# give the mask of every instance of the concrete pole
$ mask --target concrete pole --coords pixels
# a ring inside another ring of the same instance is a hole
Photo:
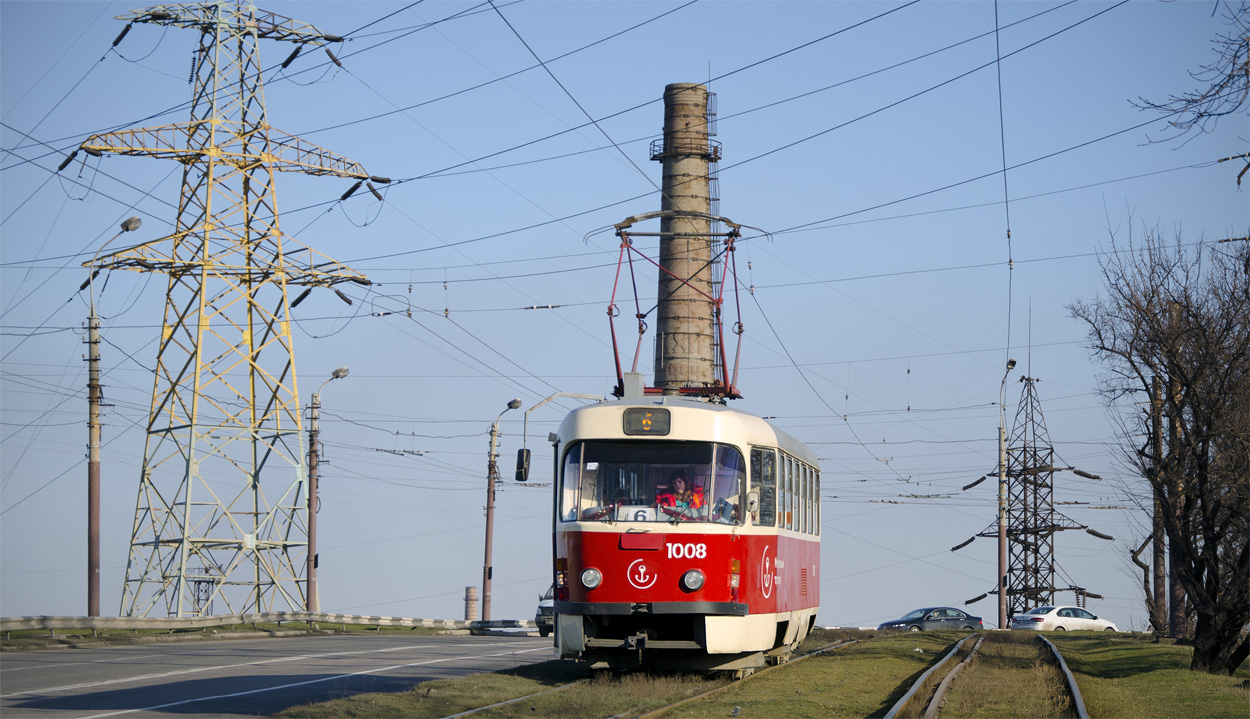
[[[487,496],[486,515],[485,542],[482,597],[481,595],[482,621],[489,621],[491,610],[491,583],[493,572],[492,561],[493,517],[495,498],[495,478],[497,473],[496,458],[496,445],[498,433],[498,418],[492,425],[490,433],[490,448],[488,456]]]
[[[1006,531],[1007,527],[1007,452],[1004,403],[1005,383],[1008,375],[1017,363],[1014,359],[1009,359],[1000,387],[999,409],[1000,413],[999,438],[998,534],[998,629],[1007,629],[1008,552]]]
[[[657,310],[655,384],[667,394],[677,394],[679,388],[709,386],[715,382],[713,331],[712,280],[710,222],[702,217],[661,218],[659,301]],[[663,161],[661,210],[710,214],[708,163],[712,155],[708,139],[708,93],[705,85],[678,83],[666,86],[664,95],[665,109],[662,151],[652,157]]]
[[[89,289],[88,350],[89,372],[88,388],[89,392],[88,497],[88,616],[100,616],[99,603],[100,567],[100,458],[101,436],[100,409],[102,402],[102,388],[100,382],[100,337],[99,332],[100,322],[94,303],[94,279],[100,270],[96,268],[96,262],[105,248],[124,233],[136,230],[143,224],[139,217],[131,216],[122,222],[118,232],[102,245],[93,257],[89,276],[79,290]]]
[[[496,450],[500,419],[507,411],[521,407],[521,400],[517,397],[509,402],[507,406],[497,417],[491,427],[490,436],[490,447],[488,455],[487,497],[485,543],[483,575],[483,587],[481,600],[483,621],[489,621],[491,608],[491,582],[493,574],[492,559],[493,527],[493,517],[495,498],[495,482],[498,474]]]
[[[999,431],[999,476],[998,499],[998,629],[1007,629],[1007,557],[1008,553],[1007,548],[1006,528],[1007,524],[1006,509],[1007,505],[1006,454],[1006,444],[1005,427],[1000,422]]]
[[[99,333],[100,321],[93,304],[88,321],[89,399],[88,516],[87,528],[88,538],[88,581],[87,616],[100,617],[100,457],[101,435],[100,410],[102,399],[102,388],[100,382],[100,338]]]
[[[475,621],[477,618],[478,604],[478,598],[477,587],[470,586],[465,588],[465,596],[464,617],[465,621]]]
[[[320,404],[319,392],[313,394],[311,400],[308,463],[308,498],[307,515],[308,533],[306,606],[307,612],[319,612],[317,576],[317,507],[318,499],[319,429],[318,425]]]
[[[1152,627],[1157,622],[1160,627],[1167,625],[1167,594],[1166,543],[1162,505],[1159,501],[1157,489],[1154,493],[1153,539],[1152,558],[1152,582],[1153,606]],[[1162,481],[1161,467],[1164,450],[1162,434],[1162,383],[1159,377],[1152,377],[1152,391],[1151,396],[1152,406],[1151,415],[1153,452],[1154,456],[1151,469],[1154,474],[1156,482]]]

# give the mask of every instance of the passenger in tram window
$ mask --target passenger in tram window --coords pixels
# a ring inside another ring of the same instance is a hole
[[[700,509],[704,503],[704,490],[701,486],[690,487],[684,470],[677,470],[670,476],[668,489],[667,493],[661,488],[657,489],[656,503],[660,506],[673,507],[677,509]]]

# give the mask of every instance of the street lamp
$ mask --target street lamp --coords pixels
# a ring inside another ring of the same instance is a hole
[[[998,498],[998,619],[999,629],[1005,629],[1007,620],[1007,561],[1006,514],[1007,508],[1006,453],[1005,415],[1003,406],[1006,378],[1016,364],[1015,359],[1009,359],[1000,385],[999,408],[1000,419],[999,428],[999,475]]]
[[[132,216],[121,222],[120,231],[103,244],[93,257],[89,277],[79,289],[89,288],[88,349],[89,372],[88,389],[89,402],[88,522],[88,616],[100,616],[99,599],[100,575],[100,452],[101,440],[100,407],[102,403],[102,391],[99,366],[100,354],[99,318],[96,313],[93,281],[99,270],[94,267],[100,254],[111,242],[124,233],[138,229],[142,223],[140,217]]]
[[[334,370],[329,377],[311,397],[308,463],[309,484],[308,489],[308,534],[306,608],[308,612],[319,612],[319,607],[316,572],[317,568],[316,533],[316,524],[318,489],[318,455],[319,433],[318,423],[320,406],[320,394],[327,384],[334,380],[348,376],[350,368],[343,366]]]
[[[493,522],[495,483],[498,474],[496,462],[497,458],[496,449],[499,422],[503,414],[510,410],[520,408],[522,403],[518,397],[508,402],[507,406],[498,416],[492,425],[490,433],[490,450],[488,455],[487,499],[483,580],[483,588],[481,601],[483,621],[490,621],[491,599],[492,559]]]

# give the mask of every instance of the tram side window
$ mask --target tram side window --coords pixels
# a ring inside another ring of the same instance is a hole
[[[759,494],[759,506],[758,517],[752,519],[757,526],[774,526],[776,522],[776,502],[777,484],[775,452],[769,449],[752,448],[751,453],[751,464],[752,486]]]
[[[788,458],[790,468],[791,488],[791,508],[792,514],[790,526],[795,530],[799,530],[801,513],[800,509],[801,505],[799,466],[798,462],[792,458]]]
[[[793,527],[796,531],[802,531],[802,487],[801,464],[794,460],[792,465],[794,494],[793,497],[794,508]]]
[[[795,480],[795,517],[794,528],[801,532],[806,530],[804,514],[805,488],[803,472],[803,465],[796,459],[794,464]]]
[[[820,536],[821,524],[821,506],[820,483],[820,471],[813,469],[814,493],[814,534]]]
[[[798,464],[801,487],[800,495],[801,497],[801,512],[800,510],[801,521],[799,530],[806,533],[810,531],[810,525],[808,511],[810,507],[809,483],[808,470],[806,465]]]
[[[784,514],[784,522],[780,523],[785,529],[793,529],[793,462],[791,458],[783,455],[782,462],[782,473],[783,501],[781,502]]]
[[[811,468],[804,464],[803,470],[804,482],[804,520],[805,524],[804,529],[807,533],[813,533],[812,510],[812,481]]]

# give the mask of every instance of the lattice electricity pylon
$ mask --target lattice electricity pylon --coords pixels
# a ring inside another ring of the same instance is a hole
[[[174,234],[97,259],[94,266],[165,273],[169,280],[145,450],[121,606],[123,616],[144,616],[160,605],[169,616],[194,614],[218,599],[228,613],[305,607],[307,528],[306,462],[289,319],[288,285],[330,287],[343,282],[370,283],[364,276],[282,236],[278,223],[274,170],[387,182],[385,178],[371,177],[357,164],[269,126],[266,116],[258,42],[262,38],[296,43],[298,49],[342,40],[302,23],[239,2],[198,5],[162,5],[121,16],[117,19],[200,30],[200,44],[193,57],[194,91],[189,123],[91,136],[80,148],[93,156],[107,152],[177,160],[184,166],[178,217]],[[192,581],[214,581],[211,594],[194,598]]]
[[[1054,586],[1055,566],[1053,537],[1056,531],[1088,528],[1055,511],[1053,498],[1054,450],[1049,438],[1033,378],[1022,377],[1024,387],[1007,449],[1007,536],[1008,542],[1007,613],[1008,619],[1037,605],[1054,603],[1054,592],[1060,589]]]

